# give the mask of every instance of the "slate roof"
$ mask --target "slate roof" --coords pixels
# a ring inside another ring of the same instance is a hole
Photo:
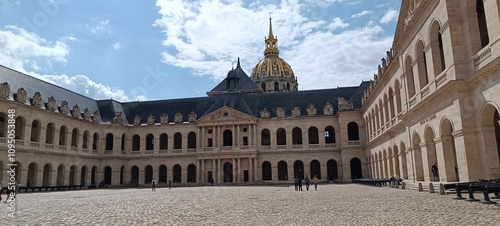
[[[262,93],[264,92],[261,87],[257,86],[250,78],[242,69],[240,66],[240,61],[238,57],[238,62],[236,68],[228,72],[228,74],[226,78],[222,81],[214,88],[209,92],[207,92],[207,95],[212,96],[217,95],[221,95],[225,93],[228,93],[229,88],[228,87],[228,79],[238,79],[238,92],[245,93]]]
[[[323,108],[328,101],[334,108],[334,113],[338,112],[338,105],[337,96],[353,102],[354,110],[359,110],[361,106],[361,99],[363,92],[368,86],[370,82],[363,82],[358,86],[327,89],[286,92],[254,93],[240,92],[248,89],[256,91],[259,87],[253,83],[239,66],[235,70],[240,78],[241,85],[239,92],[224,92],[225,79],[210,92],[220,91],[220,94],[206,97],[148,101],[120,102],[113,100],[95,100],[24,74],[5,67],[0,66],[0,83],[9,82],[13,94],[18,88],[23,87],[27,90],[28,96],[32,96],[36,91],[40,91],[45,102],[49,96],[54,96],[59,104],[63,100],[67,100],[70,107],[77,104],[83,109],[88,108],[92,112],[98,108],[103,123],[110,123],[116,111],[123,111],[125,124],[133,124],[136,115],[140,115],[142,123],[146,123],[149,115],[155,116],[155,122],[159,123],[161,114],[168,114],[168,121],[173,123],[175,114],[179,112],[183,115],[183,121],[188,121],[188,115],[192,112],[196,113],[198,119],[226,106],[260,119],[260,111],[266,107],[269,111],[271,117],[276,117],[276,108],[284,107],[286,116],[291,116],[292,107],[300,107],[301,116],[307,117],[307,109],[311,103],[316,106],[317,115],[324,115]]]

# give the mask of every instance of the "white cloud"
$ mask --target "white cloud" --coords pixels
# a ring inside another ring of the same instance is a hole
[[[337,17],[335,18],[334,18],[332,22],[328,25],[328,28],[332,30],[335,30],[339,28],[345,28],[349,26],[349,24],[348,23],[344,23],[342,19],[338,17]]]
[[[387,11],[386,12],[382,18],[381,17],[380,23],[385,24],[397,19],[399,15],[399,14],[398,10],[391,9]]]
[[[305,2],[309,4],[317,5],[321,7],[325,7],[330,5],[336,2],[341,2],[344,0],[306,0]]]
[[[308,8],[297,0],[282,0],[279,5],[261,4],[247,8],[240,2],[227,3],[221,0],[194,1],[174,0],[157,0],[157,4],[161,18],[155,22],[154,26],[160,27],[165,34],[163,60],[167,64],[190,69],[197,75],[210,76],[217,80],[223,79],[230,68],[231,62],[235,62],[236,57],[240,56],[244,70],[250,75],[252,67],[263,57],[264,43],[264,37],[267,36],[269,12],[273,12],[273,32],[279,38],[280,57],[289,62],[299,80],[300,90],[344,86],[359,85],[362,79],[366,80],[371,78],[381,58],[390,47],[392,42],[392,34],[387,35],[380,26],[373,24],[362,27],[352,27],[336,34],[334,29],[350,27],[348,23],[336,18],[329,23],[325,21],[309,19],[305,15]]]
[[[112,47],[116,50],[122,49],[121,48],[121,46],[119,42],[117,42],[113,44]]]
[[[371,12],[369,11],[365,11],[367,10],[363,11],[359,13],[353,14],[351,17],[353,18],[360,17],[371,14]]]
[[[51,75],[40,72],[42,68],[50,68],[53,63],[66,63],[66,58],[70,51],[70,47],[64,42],[78,40],[72,36],[67,36],[58,41],[52,42],[40,37],[35,34],[14,26],[7,26],[0,30],[0,59],[0,63],[5,66],[43,80],[63,87],[92,98],[103,99],[107,99],[111,98],[121,101],[143,100],[147,99],[144,95],[138,94],[127,95],[125,91],[117,87],[112,87],[93,81],[88,77],[84,75],[77,75],[73,76],[63,75]]]
[[[106,31],[110,21],[106,19],[107,20],[102,20],[97,23],[98,24],[92,25],[86,25],[89,29],[91,33],[97,33],[101,31]],[[109,29],[108,32],[109,33],[110,33]]]

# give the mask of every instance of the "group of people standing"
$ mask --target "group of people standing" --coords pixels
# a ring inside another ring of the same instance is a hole
[[[295,177],[294,181],[295,187],[295,191],[303,191],[302,186],[303,183],[305,183],[306,189],[308,192],[311,180],[309,179],[307,175],[306,175],[304,179],[300,178],[299,176]],[[317,187],[318,179],[316,174],[312,180],[312,181],[314,185],[315,190],[317,191]]]

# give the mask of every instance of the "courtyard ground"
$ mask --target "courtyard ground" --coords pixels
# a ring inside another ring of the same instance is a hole
[[[500,207],[462,201],[452,200],[453,195],[442,195],[406,190],[371,187],[354,184],[320,184],[315,192],[313,186],[309,191],[295,192],[293,186],[254,186],[206,187],[158,188],[155,193],[148,189],[111,189],[19,194],[17,198],[17,214],[15,220],[8,217],[7,204],[2,203],[0,213],[0,225],[178,225],[500,225]],[[476,198],[483,197],[478,194]]]

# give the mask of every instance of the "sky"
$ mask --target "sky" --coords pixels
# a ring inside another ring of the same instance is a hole
[[[0,0],[0,64],[95,99],[112,99],[120,101],[154,100],[197,97],[202,97],[224,79],[240,56],[242,69],[249,75],[252,69],[264,56],[264,40],[269,30],[269,17],[272,16],[273,32],[278,39],[279,56],[289,63],[298,79],[300,90],[307,90],[354,86],[373,78],[381,59],[391,47],[402,0],[196,0],[131,0],[127,1],[67,0]]]

